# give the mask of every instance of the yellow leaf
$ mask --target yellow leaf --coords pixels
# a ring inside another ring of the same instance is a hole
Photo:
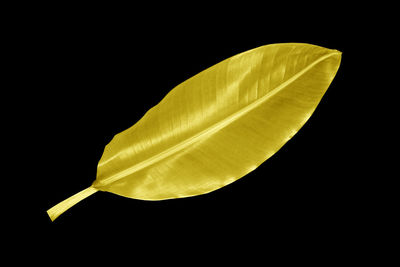
[[[300,129],[312,114],[334,77],[340,64],[341,52],[309,44],[287,43],[262,46],[231,57],[205,70],[175,87],[161,102],[146,113],[143,118],[130,128],[116,135],[106,147],[98,166],[97,177],[92,186],[82,191],[48,210],[49,217],[53,220],[70,207],[98,190],[110,192],[130,198],[148,200],[160,200],[193,196],[210,192],[229,184],[249,173],[274,154]]]

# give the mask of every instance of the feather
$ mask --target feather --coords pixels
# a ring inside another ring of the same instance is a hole
[[[161,200],[193,196],[208,193],[234,182],[256,168],[280,149],[304,124],[312,114],[337,72],[341,58],[341,52],[309,44],[293,43],[285,43],[262,46],[231,57],[203,71],[180,84],[170,91],[161,102],[149,110],[135,125],[116,135],[106,147],[98,165],[96,180],[91,186],[48,210],[51,220],[55,219],[66,210],[81,200],[100,190],[131,198],[145,200]]]

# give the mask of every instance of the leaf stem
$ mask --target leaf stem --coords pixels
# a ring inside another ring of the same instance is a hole
[[[49,209],[47,212],[51,220],[53,221],[59,216],[67,210],[82,200],[88,197],[98,191],[98,189],[97,189],[92,186],[89,187],[83,190],[68,198]]]

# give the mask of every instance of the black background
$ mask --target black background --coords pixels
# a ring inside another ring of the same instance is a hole
[[[22,24],[17,47],[21,56],[20,63],[25,75],[16,81],[25,85],[24,99],[26,108],[23,134],[29,143],[30,173],[28,196],[29,214],[23,214],[29,222],[20,226],[33,237],[21,237],[37,245],[40,239],[47,245],[37,257],[48,255],[74,255],[94,248],[96,257],[107,260],[123,257],[144,258],[150,263],[160,258],[173,262],[183,254],[195,261],[211,255],[240,256],[247,247],[258,255],[280,253],[285,259],[285,251],[306,251],[306,254],[291,252],[292,257],[298,258],[311,253],[334,258],[338,255],[352,254],[352,243],[364,238],[362,225],[356,218],[367,207],[357,193],[362,187],[354,158],[357,153],[353,140],[358,137],[352,129],[358,127],[358,112],[351,97],[357,89],[350,86],[350,69],[355,56],[352,46],[361,35],[363,28],[361,21],[349,18],[347,7],[330,7],[330,12],[312,12],[299,14],[294,6],[291,14],[253,7],[245,9],[238,5],[235,10],[192,7],[174,13],[157,5],[157,10],[144,11],[139,7],[132,7],[124,12],[120,8],[109,10],[92,6],[72,9],[57,8],[51,12],[34,13]],[[305,42],[343,51],[342,63],[336,76],[314,114],[301,130],[278,152],[254,171],[230,185],[208,194],[184,199],[151,202],[135,200],[104,192],[98,192],[73,207],[52,223],[47,215],[46,210],[90,185],[96,177],[96,167],[105,146],[114,135],[131,126],[141,118],[148,109],[155,105],[175,86],[203,70],[233,55],[262,45],[285,42]],[[122,251],[107,251],[122,246]],[[63,244],[75,244],[66,250]]]

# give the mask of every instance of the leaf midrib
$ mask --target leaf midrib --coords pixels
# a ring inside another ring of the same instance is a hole
[[[222,120],[214,124],[206,129],[195,135],[179,143],[174,146],[163,151],[135,165],[113,175],[103,180],[98,181],[98,185],[106,185],[116,181],[124,177],[137,171],[153,164],[185,148],[205,136],[212,134],[228,125],[232,122],[241,117],[260,105],[272,96],[279,92],[317,64],[321,62],[329,57],[333,55],[339,54],[341,52],[334,52],[325,55],[316,60],[311,63],[306,67],[278,86],[259,99],[244,107],[233,114]]]

